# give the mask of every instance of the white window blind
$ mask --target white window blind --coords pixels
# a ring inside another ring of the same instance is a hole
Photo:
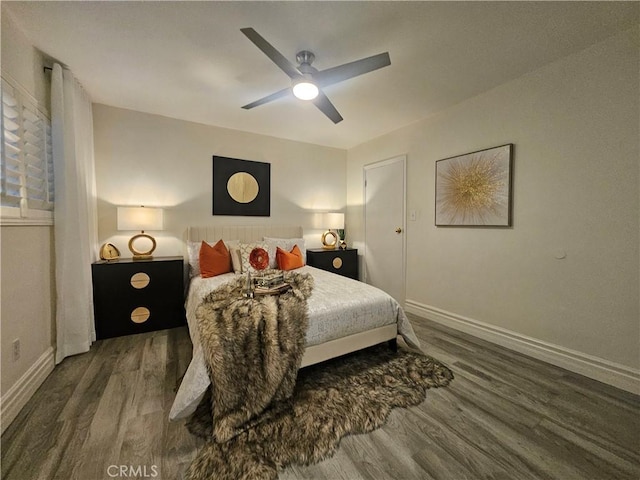
[[[54,196],[53,183],[53,169],[50,120],[45,112],[31,97],[9,83],[6,79],[2,78],[1,126],[0,185],[0,203],[2,220],[15,219],[43,219],[52,218]]]

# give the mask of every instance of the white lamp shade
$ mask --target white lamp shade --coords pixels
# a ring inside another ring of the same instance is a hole
[[[163,208],[136,207],[117,207],[117,230],[130,231],[163,230]]]
[[[345,217],[343,213],[325,213],[323,220],[324,228],[331,229],[329,230],[336,229],[344,229],[344,217]]]

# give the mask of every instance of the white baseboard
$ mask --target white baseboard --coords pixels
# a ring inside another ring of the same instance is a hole
[[[543,361],[613,386],[635,394],[640,395],[640,371],[635,369],[594,356],[546,342],[476,320],[449,312],[411,300],[406,300],[405,305],[406,311],[443,325]]]
[[[17,416],[20,411],[26,404],[47,377],[53,370],[55,366],[54,357],[54,349],[50,346],[25,373],[0,399],[0,405],[1,431],[4,432]]]

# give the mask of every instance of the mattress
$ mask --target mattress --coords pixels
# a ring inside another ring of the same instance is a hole
[[[313,346],[387,325],[397,324],[398,332],[411,347],[419,348],[419,342],[401,306],[390,296],[381,290],[370,285],[309,266],[303,266],[298,272],[311,274],[315,281],[314,291],[308,301],[309,317],[309,325],[306,336],[306,346]],[[199,339],[195,312],[204,297],[217,287],[235,277],[234,272],[210,278],[194,277],[191,281],[185,307],[190,334],[193,345],[192,359],[176,395],[170,414],[170,419],[174,420],[188,416],[194,411],[210,384],[202,350]]]

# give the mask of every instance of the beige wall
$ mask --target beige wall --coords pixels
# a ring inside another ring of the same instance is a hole
[[[53,270],[53,228],[49,226],[10,226],[2,225],[0,229],[1,306],[0,311],[1,347],[1,373],[0,392],[4,401],[6,392],[54,345],[53,327],[54,317],[53,303],[55,296]],[[2,74],[9,76],[42,104],[49,106],[49,84],[47,76],[43,71],[44,58],[15,26],[3,7],[2,14]],[[21,346],[21,357],[17,362],[13,362],[11,343],[19,338]]]
[[[3,396],[20,378],[54,343],[53,327],[54,277],[52,261],[53,253],[52,228],[45,226],[2,226],[0,244],[1,263],[1,304],[0,311],[2,340],[1,359],[2,364],[0,388]],[[21,346],[21,355],[19,361],[13,362],[11,343],[19,338]]]
[[[348,153],[348,236],[357,242],[364,242],[362,223],[362,165],[405,153],[408,157],[407,211],[417,210],[417,221],[407,221],[407,301],[434,308],[635,369],[640,368],[639,247],[639,31],[635,28],[458,105],[431,118],[406,127],[352,149]],[[507,143],[515,143],[514,178],[514,227],[507,229],[436,228],[434,224],[434,188],[435,160]],[[566,252],[566,259],[555,259],[558,252]]]
[[[34,48],[24,34],[17,26],[3,4],[1,19],[1,29],[2,44],[1,49],[2,75],[8,75],[17,82],[42,105],[50,106],[50,88],[49,75],[43,72],[45,58],[42,53]]]
[[[116,245],[123,256],[131,257],[127,244],[132,233],[116,231],[116,207],[130,205],[165,206],[165,231],[151,233],[158,240],[157,255],[182,255],[184,251],[183,239],[188,225],[219,225],[224,224],[247,225],[267,223],[302,225],[307,235],[307,246],[319,246],[321,230],[314,230],[314,212],[343,210],[346,203],[346,151],[199,124],[102,105],[94,105],[94,131],[100,243],[110,241]],[[212,159],[214,155],[271,163],[271,217],[212,216]]]

